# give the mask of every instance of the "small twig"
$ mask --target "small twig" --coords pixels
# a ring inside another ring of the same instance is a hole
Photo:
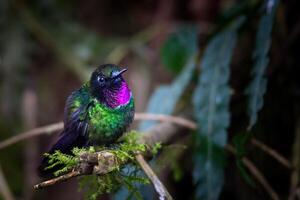
[[[271,198],[271,199],[275,200],[279,200],[279,196],[278,195],[273,189],[268,182],[264,176],[257,168],[248,158],[244,157],[242,159],[243,164],[244,164],[248,169],[251,173],[257,180],[265,189],[268,193]],[[234,147],[229,144],[227,144],[226,147],[226,149],[230,152],[235,155],[237,155],[237,153]]]
[[[10,190],[6,180],[4,174],[2,170],[2,168],[0,165],[0,192],[2,195],[4,200],[14,200],[14,198]]]
[[[252,174],[263,187],[267,192],[271,198],[271,199],[275,200],[279,200],[279,196],[278,195],[271,186],[268,182],[264,176],[256,167],[249,159],[245,158],[242,159],[242,160],[245,165],[249,170]]]
[[[270,155],[272,157],[287,168],[290,169],[292,169],[293,168],[289,160],[288,160],[277,152],[277,151],[269,147],[260,141],[257,140],[253,138],[252,140],[251,138],[251,143],[255,146],[259,148],[263,151]]]
[[[289,200],[294,200],[298,195],[298,199],[300,200],[300,117],[298,120],[297,118],[296,128],[295,137],[293,145],[292,160],[293,172],[291,173],[290,182],[290,189]]]
[[[154,186],[155,189],[159,196],[159,199],[162,200],[173,200],[172,196],[170,194],[167,190],[165,186],[163,184],[159,179],[157,175],[156,175],[152,169],[145,160],[141,154],[137,154],[135,157],[140,166],[143,170],[147,176],[151,181]]]
[[[168,122],[185,127],[189,129],[195,130],[197,128],[197,124],[194,122],[190,120],[180,117],[173,116],[169,115],[158,114],[144,113],[136,113],[135,116],[135,120],[147,120],[164,122]]]
[[[18,142],[22,141],[35,136],[47,134],[50,134],[63,128],[63,124],[63,123],[61,122],[37,128],[21,133],[17,134],[17,135],[10,138],[0,143],[0,150]]]
[[[67,181],[67,180],[72,178],[75,177],[82,175],[84,175],[78,171],[73,171],[71,172],[70,172],[61,176],[48,180],[38,184],[34,185],[34,188],[35,190],[44,188],[61,182]]]

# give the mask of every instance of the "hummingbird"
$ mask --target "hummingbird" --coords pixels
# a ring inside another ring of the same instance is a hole
[[[134,99],[131,91],[127,83],[122,76],[128,69],[120,69],[117,65],[111,64],[103,64],[96,68],[96,70],[92,73],[89,81],[84,84],[78,89],[71,93],[71,95],[67,98],[64,111],[64,128],[57,142],[52,147],[48,153],[51,154],[58,150],[63,153],[67,154],[71,154],[74,147],[83,147],[99,145],[109,145],[114,143],[117,139],[121,137],[133,120],[134,116]],[[47,174],[52,170],[45,170],[45,168],[48,164],[48,158],[45,156],[39,169],[42,175]]]

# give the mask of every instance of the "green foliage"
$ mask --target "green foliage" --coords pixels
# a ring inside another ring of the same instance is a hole
[[[53,175],[58,176],[67,172],[74,168],[79,162],[79,157],[81,154],[85,152],[94,153],[95,151],[94,147],[87,148],[79,148],[75,147],[72,151],[73,155],[70,155],[59,152],[61,151],[56,151],[52,154],[47,154],[49,153],[43,154],[50,159],[48,161],[49,165],[44,169],[51,169],[57,166],[61,166],[62,167],[53,173],[55,174]]]
[[[126,199],[133,199],[133,197],[138,200],[142,200],[143,199],[142,195],[139,190],[139,186],[142,185],[148,184],[150,183],[148,179],[140,175],[140,171],[135,168],[131,166],[131,170],[129,174],[129,175],[122,176],[122,182],[126,189],[128,190],[129,194]]]
[[[178,101],[182,95],[185,89],[188,85],[192,77],[193,72],[196,66],[196,58],[195,58],[197,47],[198,40],[197,37],[197,29],[194,27],[190,27],[186,29],[182,28],[182,29],[170,36],[162,50],[162,59],[166,62],[168,66],[180,66],[180,70],[184,66],[183,70],[173,83],[171,85],[167,85],[161,86],[155,90],[150,99],[146,110],[148,113],[163,114],[172,114],[176,105]],[[148,129],[157,123],[153,121],[144,121],[139,125],[139,130],[144,131]],[[180,59],[181,61],[177,60]]]
[[[187,147],[188,146],[177,144],[171,144],[169,145],[164,147],[160,154],[155,161],[157,171],[163,171],[167,166],[173,173],[173,177],[175,181],[180,181],[184,175],[183,172],[181,164],[181,162],[178,162],[178,160],[185,151]]]
[[[227,142],[227,134],[226,130],[230,122],[229,110],[230,90],[228,83],[230,71],[230,63],[237,36],[237,30],[243,22],[245,18],[239,18],[225,30],[219,33],[211,39],[204,53],[201,65],[202,69],[197,87],[195,90],[194,97],[195,115],[199,127],[199,131],[196,138],[197,146],[195,160],[194,178],[197,187],[196,196],[197,199],[217,199],[222,189],[224,179],[223,170],[223,154],[220,152]]]
[[[251,176],[245,168],[244,164],[242,161],[243,158],[246,154],[246,147],[251,137],[251,134],[246,133],[242,133],[234,136],[233,141],[237,154],[236,163],[237,168],[241,176],[246,182],[247,183],[253,187],[255,187],[255,182],[252,178]]]
[[[180,72],[190,57],[190,55],[192,55],[196,52],[197,48],[197,41],[198,43],[197,36],[198,32],[196,27],[194,26],[190,26],[187,25],[180,27],[176,32],[171,34],[165,42],[161,50],[161,59],[163,63],[166,67],[172,71],[177,73]]]
[[[232,141],[235,147],[237,152],[237,156],[240,157],[242,157],[246,155],[246,146],[249,141],[249,140],[251,137],[251,135],[246,133],[247,134],[243,133],[239,133],[241,134],[237,134],[234,136]]]
[[[133,196],[137,199],[142,199],[141,195],[136,186],[137,183],[142,184],[149,184],[149,180],[140,174],[138,174],[139,170],[136,165],[130,165],[134,170],[128,173],[124,173],[124,171],[120,170],[115,170],[107,174],[99,176],[94,175],[84,176],[79,178],[79,189],[84,191],[84,199],[89,200],[97,200],[100,195],[114,192],[122,186],[128,189],[130,195],[127,197],[130,198]]]
[[[139,174],[138,175],[139,169],[133,161],[132,164],[129,165],[132,170],[128,171],[124,170],[129,166],[116,166],[114,170],[107,174],[100,176],[87,176],[80,180],[80,188],[86,190],[85,195],[85,199],[93,200],[97,198],[101,194],[114,192],[118,190],[121,186],[125,186],[129,193],[129,199],[133,196],[137,199],[142,199],[139,191],[136,185],[139,184],[147,184],[149,183],[148,179]],[[134,153],[138,152],[142,152],[146,151],[146,146],[143,144],[139,144],[138,142],[140,134],[134,131],[132,131],[125,135],[121,144],[115,146],[111,149],[107,149],[112,153],[114,153],[118,160],[123,161],[128,161],[126,160],[134,161]]]
[[[58,151],[52,154],[46,154],[49,158],[49,166],[45,169],[50,169],[58,166],[62,167],[53,173],[57,176],[67,172],[74,168],[79,162],[79,158],[82,153],[94,153],[97,151],[105,150],[114,154],[118,160],[123,161],[121,162],[131,161],[130,168],[133,170],[126,171],[127,166],[115,166],[111,172],[100,176],[92,175],[84,176],[80,178],[80,190],[85,190],[85,199],[91,200],[95,200],[102,194],[114,192],[122,186],[128,189],[130,197],[134,197],[139,200],[141,195],[136,187],[137,183],[142,184],[147,184],[149,183],[148,179],[143,176],[134,161],[134,154],[137,152],[142,152],[146,151],[146,145],[138,143],[139,137],[141,134],[135,131],[131,131],[124,136],[122,142],[119,144],[114,144],[109,147],[105,147],[101,146],[97,147],[81,148],[74,148],[72,151],[73,155],[64,154]],[[155,145],[152,151],[157,151],[160,145]]]
[[[74,156],[61,153],[60,151],[56,151],[52,154],[50,154],[46,153],[45,156],[48,157],[49,157],[49,161],[48,161],[50,165],[44,169],[51,169],[57,166],[63,166],[63,167],[56,171],[54,173],[55,176],[58,176],[68,171],[69,171],[78,164],[78,158]]]
[[[190,54],[190,58],[186,64],[185,68],[172,84],[170,85],[161,86],[155,90],[150,99],[148,104],[147,111],[148,113],[163,114],[172,114],[177,103],[180,98],[184,92],[185,89],[188,85],[192,77],[194,70],[196,66],[196,61],[195,54],[191,55]],[[150,128],[158,122],[150,121],[145,121],[140,124],[139,129],[139,130],[144,131]]]
[[[110,150],[111,152],[115,154],[118,159],[122,161],[130,160],[134,160],[134,153],[139,152],[144,152],[146,151],[146,147],[145,144],[142,144],[138,143],[138,140],[141,134],[135,131],[131,131],[131,132],[125,135],[123,139],[123,142],[119,145],[118,145],[117,149],[114,149]]]
[[[84,199],[90,200],[94,200],[98,199],[99,196],[105,193],[109,193],[115,190],[115,186],[119,184],[112,184],[118,182],[116,179],[116,172],[111,172],[111,173],[100,176],[92,175],[84,176],[79,178],[79,190],[84,191]]]
[[[102,36],[88,30],[83,27],[79,24],[71,21],[63,21],[59,24],[55,24],[51,27],[50,31],[57,40],[59,40],[59,44],[65,49],[69,51],[73,55],[78,58],[85,63],[89,64],[90,63],[95,63],[102,62],[113,49],[119,45],[125,42],[119,38],[111,38]]]
[[[255,50],[253,54],[254,65],[251,73],[253,78],[246,90],[246,93],[249,97],[248,110],[248,114],[250,118],[248,129],[249,130],[254,126],[257,120],[257,115],[258,111],[262,109],[263,105],[263,96],[266,92],[267,80],[264,76],[265,71],[269,61],[268,53],[270,48],[271,42],[271,33],[273,24],[273,20],[277,6],[279,1],[277,0],[266,0],[263,6],[264,14],[261,18],[259,22],[258,29],[256,36]]]
[[[156,155],[158,152],[162,147],[161,143],[159,142],[157,143],[155,143],[152,147],[152,155]]]
[[[256,184],[252,177],[246,169],[244,163],[242,162],[242,158],[237,158],[236,163],[239,173],[246,183],[248,183],[250,186],[255,187],[256,185]]]

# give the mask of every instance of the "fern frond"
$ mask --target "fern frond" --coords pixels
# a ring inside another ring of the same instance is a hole
[[[230,93],[230,88],[228,83],[230,72],[230,63],[235,45],[237,36],[237,30],[245,19],[243,18],[238,18],[232,25],[212,38],[205,50],[201,64],[202,69],[197,87],[195,91],[193,100],[195,109],[195,114],[199,127],[199,132],[196,136],[198,149],[195,156],[195,161],[194,178],[197,187],[196,194],[196,199],[206,199],[210,200],[217,199],[223,186],[223,161],[224,155],[222,152],[223,148],[227,142],[227,132],[226,130],[229,125],[230,119],[229,107]]]
[[[249,121],[248,130],[250,130],[255,124],[257,120],[257,113],[262,109],[263,105],[263,97],[266,91],[267,87],[267,80],[264,74],[269,61],[268,53],[269,53],[271,42],[271,34],[273,25],[273,21],[274,17],[278,4],[278,0],[266,0],[264,4],[264,13],[259,22],[258,29],[256,36],[255,51],[254,49],[253,56],[254,64],[253,68],[251,72],[252,76],[252,80],[246,90],[246,94],[249,96],[248,103],[248,109]]]
[[[167,85],[161,86],[155,90],[150,99],[146,111],[147,113],[164,114],[168,114],[166,115],[172,114],[177,103],[180,98],[184,92],[185,89],[189,83],[191,79],[194,70],[196,66],[196,59],[194,55],[192,55],[186,65],[182,72],[171,85]],[[139,130],[144,131],[150,128],[158,122],[150,121],[145,121],[140,124],[139,129]]]

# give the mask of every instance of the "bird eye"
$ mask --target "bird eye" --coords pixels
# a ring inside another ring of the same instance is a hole
[[[99,77],[97,78],[98,82],[102,82],[100,83],[104,82],[105,79],[103,77]]]

